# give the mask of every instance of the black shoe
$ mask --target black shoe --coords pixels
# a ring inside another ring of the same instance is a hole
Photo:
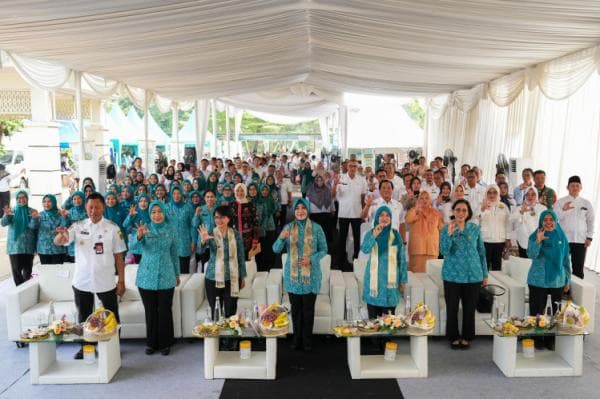
[[[451,349],[456,350],[461,349],[461,345],[460,340],[455,340],[450,343],[450,345]]]
[[[82,360],[83,358],[83,348],[82,348],[74,355],[74,359],[77,360]]]
[[[294,343],[293,341],[290,347],[293,350],[299,350],[301,347],[301,343],[299,342],[294,341]]]
[[[166,347],[166,348],[160,350],[162,356],[168,356],[170,353],[170,347]]]
[[[145,354],[147,355],[151,355],[155,353],[155,349],[150,347],[146,347],[145,350]]]

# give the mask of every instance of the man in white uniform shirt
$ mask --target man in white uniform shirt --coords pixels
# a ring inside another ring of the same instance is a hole
[[[424,174],[424,180],[421,185],[421,191],[425,191],[429,192],[431,197],[432,201],[436,201],[435,200],[439,194],[439,189],[436,185],[434,181],[434,173],[432,169],[427,169]]]
[[[340,239],[338,246],[339,250],[338,266],[344,271],[352,271],[352,265],[347,264],[347,258],[345,250],[348,232],[350,225],[352,229],[354,247],[353,259],[358,257],[360,245],[360,230],[362,206],[364,198],[368,189],[366,179],[357,173],[358,163],[355,159],[348,161],[348,173],[335,177],[332,193],[333,197],[337,198],[339,205],[338,216]]]
[[[117,296],[121,296],[125,292],[124,269],[124,256],[127,249],[121,230],[115,223],[103,217],[105,206],[104,197],[98,193],[93,193],[88,196],[86,203],[86,211],[89,218],[75,223],[68,228],[58,228],[56,236],[54,240],[55,244],[66,246],[73,242],[75,243],[75,269],[72,283],[74,294],[74,298],[78,313],[78,321],[83,323],[94,310],[94,294],[96,294],[105,308],[113,312],[119,321],[118,303]],[[75,359],[83,359],[83,353],[81,349],[75,356]],[[115,268],[118,275],[118,282],[115,282]]]
[[[584,277],[584,265],[587,248],[591,245],[593,237],[595,216],[593,208],[590,201],[579,196],[582,188],[581,181],[579,176],[571,176],[568,181],[568,187],[569,195],[559,199],[555,207],[559,222],[562,229],[569,240],[572,268],[573,274],[583,279]]]
[[[480,207],[482,202],[485,198],[485,187],[477,183],[477,176],[476,172],[471,168],[466,174],[467,185],[464,188],[465,193],[464,194],[465,198],[470,204],[472,209],[476,209]]]
[[[395,167],[393,163],[389,162],[384,165],[384,167],[387,176],[387,180],[389,180],[392,182],[394,189],[392,196],[392,199],[399,200],[401,195],[404,190],[404,184],[402,178],[395,173]]]
[[[366,203],[362,210],[361,217],[373,226],[375,215],[377,211],[381,206],[388,206],[392,212],[392,228],[397,230],[400,232],[403,242],[406,243],[406,238],[405,213],[402,204],[398,201],[392,198],[394,187],[392,182],[388,180],[382,180],[379,184],[379,188],[380,198],[375,198],[371,195],[367,196]]]

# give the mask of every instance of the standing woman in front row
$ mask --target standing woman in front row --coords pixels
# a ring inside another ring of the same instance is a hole
[[[363,281],[363,299],[367,304],[369,318],[373,319],[383,314],[394,313],[400,298],[400,291],[403,291],[407,280],[407,269],[404,248],[400,233],[391,226],[391,210],[386,206],[382,206],[377,210],[374,220],[375,227],[366,234],[361,248],[362,252],[369,255],[368,261]]]
[[[55,195],[48,194],[43,197],[42,203],[44,210],[40,213],[40,217],[33,220],[38,230],[37,245],[37,251],[41,264],[63,264],[65,253],[65,247],[54,244],[54,238],[56,234],[56,229],[66,225],[65,219],[60,216],[57,206],[57,201]]]
[[[442,270],[447,317],[446,324],[446,333],[451,343],[451,349],[469,349],[471,340],[475,338],[475,311],[480,287],[487,285],[487,279],[488,273],[484,243],[480,229],[476,224],[469,222],[473,215],[469,202],[463,199],[459,199],[452,205],[453,215],[453,220],[442,228],[440,248],[444,259]],[[459,334],[458,323],[459,302],[462,302],[462,334]]]
[[[292,348],[297,349],[302,348],[306,351],[312,351],[312,336],[316,298],[320,290],[322,275],[320,267],[320,260],[327,255],[327,243],[322,227],[308,219],[309,209],[309,204],[306,199],[298,198],[293,205],[295,220],[286,225],[273,245],[273,252],[281,253],[285,246],[288,254],[283,273],[284,286],[290,297],[294,334]]]
[[[237,300],[240,290],[244,288],[246,274],[244,247],[241,235],[231,227],[232,216],[229,205],[223,205],[216,208],[214,213],[215,227],[210,235],[207,226],[200,226],[200,243],[203,250],[209,249],[210,255],[208,266],[205,272],[205,282],[206,294],[214,319],[216,297],[220,298],[221,313],[227,318],[237,313]]]
[[[147,225],[142,223],[137,228],[136,240],[142,249],[142,257],[139,264],[136,281],[145,310],[146,332],[146,345],[145,354],[150,355],[159,350],[163,356],[168,355],[174,342],[174,332],[172,308],[174,289],[180,283],[180,265],[177,253],[176,229],[168,223],[166,205],[159,201],[153,201],[149,207],[151,223]]]
[[[35,223],[32,218],[39,218],[38,212],[34,209],[28,207],[28,196],[25,191],[21,190],[16,193],[16,205],[13,211],[7,206],[4,210],[4,215],[1,220],[2,226],[8,226],[7,249],[11,265],[14,282],[18,286],[31,278],[34,254],[35,254],[36,240]]]

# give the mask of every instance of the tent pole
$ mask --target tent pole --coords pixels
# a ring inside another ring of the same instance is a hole
[[[227,105],[225,108],[226,123],[225,121],[226,126],[225,127],[226,133],[226,137],[227,157],[230,157],[230,125],[229,108]]]
[[[85,146],[84,142],[85,138],[85,134],[84,129],[82,96],[81,81],[81,71],[74,71],[75,85],[75,113],[77,122],[77,126],[79,130],[80,141],[79,148],[80,152],[79,167],[80,172],[82,169],[81,167],[85,158]]]
[[[149,110],[149,94],[148,90],[144,90],[144,103],[143,118],[144,138],[145,156],[144,163],[146,166],[146,170],[149,171],[154,170],[150,166],[150,161],[149,163],[150,158],[149,153],[150,150],[149,145],[149,114],[148,116]]]
[[[211,102],[211,112],[212,122],[213,144],[213,152],[211,155],[215,157],[217,156],[217,131],[216,110],[216,103],[214,99],[212,99]]]
[[[180,160],[180,153],[179,130],[179,120],[178,111],[179,111],[177,103],[173,103],[172,112],[172,139],[174,139],[176,147],[176,158],[179,163]]]

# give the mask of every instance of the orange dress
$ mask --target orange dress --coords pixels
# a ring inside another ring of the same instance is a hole
[[[407,214],[405,219],[407,224],[411,227],[409,229],[408,252],[409,258],[408,269],[413,272],[420,273],[426,272],[426,261],[430,259],[437,259],[439,255],[439,249],[440,231],[443,226],[443,219],[440,213],[435,209],[431,207],[423,213],[418,214],[416,207],[410,209]]]

